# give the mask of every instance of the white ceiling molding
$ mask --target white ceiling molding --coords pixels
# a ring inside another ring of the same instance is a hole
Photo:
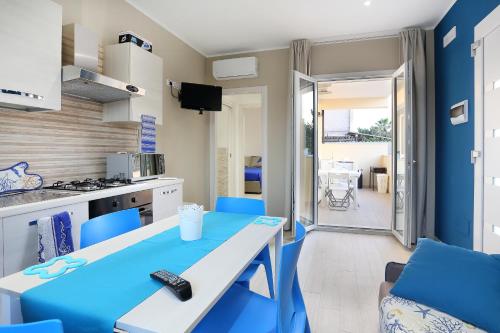
[[[274,48],[256,49],[252,49],[239,51],[235,52],[219,53],[207,56],[207,58],[212,58],[216,57],[229,56],[245,54],[262,52],[280,50],[285,49],[289,49],[289,45],[286,46],[282,45],[284,46],[272,47]]]
[[[291,40],[302,38],[310,39],[314,44],[322,44],[390,37],[395,36],[406,27],[421,27],[433,30],[457,0],[372,0],[370,7],[363,5],[363,0],[317,0],[313,3],[301,0],[256,0],[249,2],[242,0],[224,0],[210,1],[188,0],[125,0],[130,4],[204,56],[210,57],[257,52],[288,48]]]
[[[399,30],[394,30],[388,31],[359,34],[348,35],[336,36],[328,38],[324,38],[320,39],[312,40],[313,44],[317,45],[326,44],[330,44],[350,42],[354,42],[358,41],[375,39],[388,38],[398,37],[402,29],[397,29]]]

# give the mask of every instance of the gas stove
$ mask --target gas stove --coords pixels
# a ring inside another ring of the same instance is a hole
[[[44,189],[59,190],[69,191],[90,192],[110,188],[125,186],[131,184],[130,180],[112,179],[107,179],[103,178],[95,179],[87,178],[82,181],[78,180],[73,181],[69,182],[58,181],[47,187]]]

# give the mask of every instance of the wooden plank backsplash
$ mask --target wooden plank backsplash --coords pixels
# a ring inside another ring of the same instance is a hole
[[[102,104],[62,96],[62,110],[53,112],[27,112],[4,109],[0,109],[0,169],[6,168],[20,161],[27,161],[30,165],[28,172],[39,173],[44,179],[45,185],[49,185],[58,180],[68,181],[90,177],[97,178],[105,176],[105,158],[107,154],[122,151],[136,152],[138,148],[138,125],[109,123],[102,122],[103,109]]]

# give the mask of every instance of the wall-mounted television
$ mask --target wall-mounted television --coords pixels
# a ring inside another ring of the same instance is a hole
[[[201,112],[206,111],[222,111],[222,87],[216,86],[182,82],[181,85],[180,96],[181,108],[196,110]]]

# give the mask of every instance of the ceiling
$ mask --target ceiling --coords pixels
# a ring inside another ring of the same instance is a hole
[[[370,6],[363,5],[366,0],[251,0],[126,0],[132,5],[198,51],[206,56],[211,56],[250,51],[274,49],[287,47],[291,40],[305,38],[318,42],[333,41],[364,37],[374,37],[394,34],[406,27],[418,26],[426,28],[433,28],[456,0],[370,0]]]
[[[348,99],[357,98],[355,99],[364,98],[385,98],[391,95],[391,81],[387,79],[382,80],[371,80],[348,82],[320,82],[318,88],[320,97],[323,99]]]

